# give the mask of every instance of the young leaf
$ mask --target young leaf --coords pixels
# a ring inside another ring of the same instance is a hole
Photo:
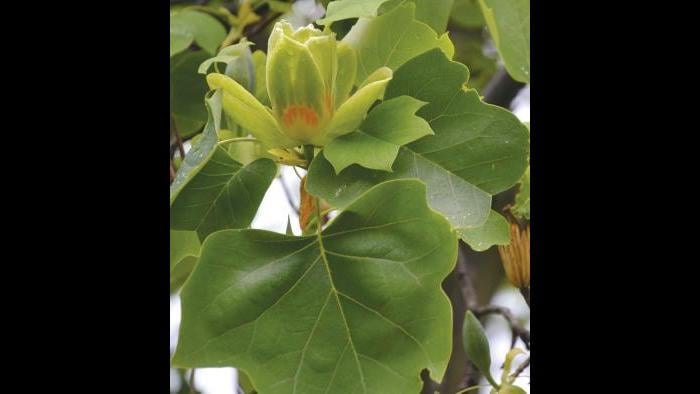
[[[357,131],[332,140],[324,149],[326,159],[330,162],[338,173],[350,165],[356,163],[366,168],[389,171],[398,153],[400,146],[434,133],[427,122],[414,114],[424,103],[409,96],[401,96],[382,102],[370,112]]]
[[[446,29],[448,20],[453,6],[454,0],[407,0],[416,4],[416,11],[415,15],[417,20],[425,23],[438,33],[443,33]]]
[[[373,17],[377,15],[380,6],[390,0],[336,0],[328,5],[325,17],[317,21],[318,24],[323,25],[328,25],[336,21],[353,18],[366,17]]]
[[[427,25],[415,19],[415,4],[409,2],[401,5],[383,15],[373,18],[360,18],[347,35],[343,38],[343,42],[348,44],[358,52],[358,67],[356,80],[358,84],[378,68],[385,66],[395,70],[410,59],[432,48],[440,48],[451,59],[454,53],[454,47],[447,34],[439,36]]]
[[[441,282],[454,267],[456,259],[456,238],[447,221],[427,206],[424,185],[417,180],[398,180],[380,184],[368,191],[351,204],[323,232],[299,238],[260,230],[225,230],[214,233],[204,242],[199,262],[182,290],[182,320],[178,345],[172,364],[182,367],[212,367],[235,366],[249,375],[255,387],[262,393],[366,393],[401,394],[418,392],[422,385],[419,375],[422,368],[428,368],[432,377],[441,381],[451,353],[451,306],[441,287]]]
[[[484,251],[495,245],[506,245],[510,242],[509,227],[508,223],[504,217],[495,211],[491,210],[486,222],[480,226],[472,228],[463,228],[457,229],[457,233],[474,251]]]
[[[325,18],[317,20],[317,24],[328,25],[336,21],[353,18],[370,18],[391,11],[394,7],[399,6],[407,2],[415,4],[416,8],[415,16],[417,20],[426,24],[436,32],[441,33],[445,31],[452,6],[454,0],[337,0],[329,4]]]
[[[467,311],[465,316],[462,333],[464,349],[469,359],[487,379],[494,387],[498,387],[490,373],[491,360],[489,343],[483,328],[481,324],[471,311]]]
[[[479,0],[482,12],[494,42],[509,74],[516,80],[526,83],[530,81],[530,0]]]

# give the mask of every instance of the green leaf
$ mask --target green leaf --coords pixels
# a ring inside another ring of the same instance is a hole
[[[401,394],[418,392],[422,385],[419,373],[427,367],[436,380],[441,380],[451,353],[451,306],[441,287],[441,282],[454,267],[456,259],[456,238],[447,221],[427,206],[424,185],[414,179],[382,183],[358,198],[320,234],[298,237],[258,230],[227,230],[214,233],[204,242],[199,262],[182,291],[182,320],[178,345],[172,364],[182,367],[213,367],[234,366],[243,370],[261,393],[366,393]]]
[[[331,164],[325,158],[325,152],[314,158],[307,175],[307,190],[314,195],[321,197],[337,208],[343,208],[360,194],[377,184],[390,180],[418,178],[427,184],[428,192],[428,201],[430,206],[445,216],[455,228],[475,227],[483,224],[489,215],[491,200],[490,195],[427,159],[404,146],[399,149],[399,153],[392,167],[393,172],[366,169],[356,165],[352,165],[337,175]]]
[[[180,231],[170,230],[170,291],[174,292],[182,285],[191,272],[198,259],[201,245],[196,233],[192,231]]]
[[[483,26],[485,22],[480,9],[479,0],[454,0],[454,4],[451,13],[451,20],[458,25],[465,28],[477,28]]]
[[[170,58],[177,54],[187,49],[191,45],[194,40],[194,36],[190,32],[186,31],[178,30],[174,30],[171,24],[170,33]]]
[[[196,231],[202,241],[209,235],[217,230],[244,228],[249,226],[256,213],[264,195],[276,174],[276,165],[270,159],[259,159],[245,166],[233,160],[224,147],[217,146],[213,154],[197,174],[182,188],[171,204],[170,219],[172,229]]]
[[[482,12],[497,49],[503,60],[507,71],[515,80],[526,83],[530,81],[530,0],[479,0]]]
[[[378,68],[386,66],[394,70],[410,59],[432,48],[441,48],[450,59],[454,53],[454,47],[447,34],[439,36],[427,25],[415,19],[415,4],[409,2],[401,5],[383,15],[373,18],[360,18],[343,40],[357,51],[359,64],[356,80],[358,84]]]
[[[330,3],[327,8],[325,17],[316,21],[320,25],[328,25],[336,21],[353,18],[366,17],[372,17],[377,16],[380,5],[390,0],[337,0]]]
[[[440,33],[445,32],[450,14],[453,6],[454,0],[407,0],[416,4],[416,10],[415,15],[416,19],[429,25],[435,32]]]
[[[226,31],[221,23],[214,17],[208,14],[192,10],[185,9],[170,15],[170,24],[171,38],[174,31],[176,35],[184,36],[191,35],[196,43],[204,50],[211,55],[215,55],[218,48],[226,36]],[[171,42],[171,57],[173,53],[173,47]],[[181,41],[176,44],[181,45]]]
[[[326,17],[316,22],[321,25],[327,25],[336,21],[360,17],[369,18],[389,12],[397,6],[407,3],[412,3],[416,6],[415,19],[429,25],[435,32],[440,33],[444,32],[447,26],[447,23],[454,0],[338,0],[331,3],[327,9]]]
[[[511,210],[511,211],[517,218],[522,219],[530,220],[530,169],[529,165],[526,171],[520,181],[519,190],[515,197],[515,203]]]
[[[484,103],[474,89],[462,89],[470,74],[464,65],[449,60],[441,51],[434,49],[417,57],[397,70],[385,93],[385,99],[402,95],[408,95],[428,103],[416,113],[427,120],[436,136],[427,137],[408,145],[409,149],[437,164],[466,181],[491,194],[496,194],[513,186],[521,177],[526,167],[529,153],[529,132],[514,114],[500,107]]]
[[[483,328],[481,324],[471,311],[467,311],[465,317],[462,331],[464,350],[470,360],[489,381],[492,385],[496,385],[494,380],[490,372],[491,360],[489,343]]]
[[[180,54],[170,59],[170,109],[180,136],[186,138],[201,130],[207,119],[207,113],[203,101],[208,89],[204,76],[198,74],[197,70],[200,63],[207,59],[208,55],[202,51],[189,51]]]
[[[242,390],[243,390],[244,394],[251,394],[255,392],[257,392],[254,387],[250,378],[244,371],[238,370],[237,369],[238,377],[238,383]]]
[[[308,171],[307,191],[325,199],[332,205],[341,208],[375,184],[391,179],[419,178],[427,184],[429,205],[444,215],[456,229],[479,227],[485,223],[490,212],[491,195],[505,190],[517,182],[527,165],[528,146],[528,132],[513,114],[499,107],[483,103],[475,91],[461,89],[468,76],[468,70],[461,64],[449,61],[439,49],[433,49],[411,60],[397,70],[385,93],[385,100],[407,94],[428,104],[418,110],[417,114],[427,120],[435,134],[401,147],[390,172],[371,170],[355,165],[350,166],[337,175],[323,153],[314,159]]]
[[[208,161],[213,154],[218,141],[218,131],[220,127],[221,119],[221,92],[209,93],[205,99],[205,107],[208,112],[208,120],[202,133],[193,138],[193,146],[187,153],[178,170],[175,178],[170,187],[170,197],[171,207],[173,201],[183,188],[198,172]]]
[[[471,248],[476,251],[484,251],[495,245],[507,245],[510,241],[509,224],[503,216],[492,210],[484,224],[478,227],[457,229],[457,233],[463,241],[470,245]]]
[[[324,149],[326,159],[330,162],[338,173],[350,165],[356,163],[366,168],[389,171],[398,153],[400,146],[433,133],[427,122],[423,119],[414,115],[425,103],[408,96],[401,96],[381,103],[370,112],[357,131],[332,140]]]
[[[202,241],[212,232],[223,229],[248,227],[254,216],[265,193],[276,174],[276,165],[270,159],[259,159],[245,166],[235,161],[228,152],[226,146],[218,143],[218,132],[221,120],[221,92],[216,92],[206,99],[206,104],[209,111],[209,119],[198,143],[187,154],[170,189],[170,217],[171,229],[180,230],[196,231]]]

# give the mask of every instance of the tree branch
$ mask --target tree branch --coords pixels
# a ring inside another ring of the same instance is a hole
[[[519,365],[519,367],[515,370],[513,374],[511,374],[511,377],[514,378],[518,377],[529,365],[530,363],[530,357],[528,357],[523,363]]]
[[[517,322],[511,311],[507,308],[498,306],[484,306],[472,310],[477,317],[481,317],[490,314],[498,314],[505,318],[509,324],[513,333],[523,341],[527,349],[530,350],[530,332]]]

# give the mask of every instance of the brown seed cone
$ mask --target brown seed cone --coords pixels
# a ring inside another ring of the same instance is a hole
[[[516,287],[520,289],[529,288],[530,284],[530,229],[529,222],[523,230],[517,223],[511,223],[510,228],[511,242],[507,245],[499,245],[498,248],[506,275],[510,282]]]

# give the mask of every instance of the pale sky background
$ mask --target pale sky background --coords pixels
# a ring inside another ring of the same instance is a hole
[[[298,206],[299,179],[289,166],[281,166],[281,176],[274,180],[264,198],[252,224],[252,228],[269,230],[285,234],[288,217],[290,217],[293,231],[297,236],[301,233],[298,221],[298,217],[288,202],[283,187],[283,182],[294,198],[294,204]],[[510,329],[506,321],[501,316],[491,316],[484,321],[491,348],[492,362],[491,373],[498,382],[501,372],[500,368],[510,347]],[[207,368],[196,370],[195,387],[205,394],[237,394],[236,372],[234,368]],[[494,296],[490,304],[510,308],[516,318],[523,320],[528,318],[526,326],[529,330],[529,310],[518,291],[505,283]],[[313,0],[300,0],[294,4],[296,16],[287,20],[297,26],[305,25],[323,15],[323,8],[319,11]],[[522,122],[530,122],[530,92],[529,85],[522,89],[514,100],[511,109]],[[180,318],[180,305],[178,295],[170,297],[170,342],[171,352],[175,349]],[[529,368],[524,371],[516,382],[529,393]],[[171,391],[177,392],[181,384],[175,371],[171,369]],[[515,358],[514,369],[527,357],[522,355]],[[490,388],[479,389],[479,394],[489,394]],[[483,380],[480,384],[487,385],[487,381]],[[185,149],[189,149],[188,143]],[[302,177],[304,172],[300,170]]]

